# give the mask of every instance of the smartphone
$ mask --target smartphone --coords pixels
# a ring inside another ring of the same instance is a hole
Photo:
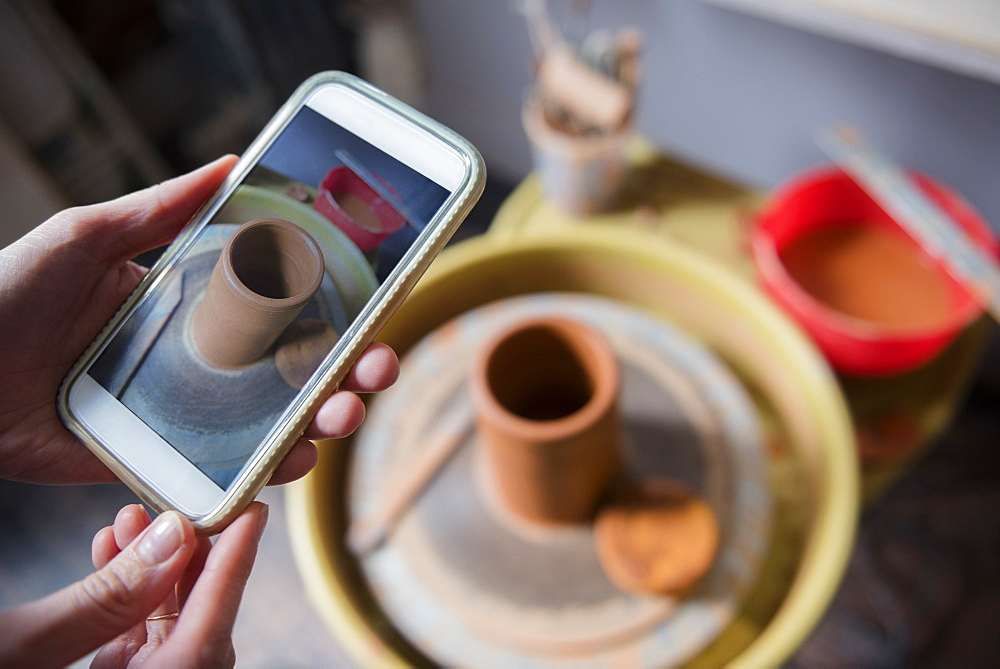
[[[298,89],[248,149],[224,183],[173,242],[66,377],[57,400],[62,421],[148,504],[158,511],[175,509],[189,517],[201,533],[217,533],[251,502],[315,414],[417,281],[482,193],[485,177],[483,162],[475,148],[460,136],[350,74],[330,72],[313,76]]]

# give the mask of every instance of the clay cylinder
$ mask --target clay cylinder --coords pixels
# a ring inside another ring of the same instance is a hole
[[[318,290],[324,274],[324,259],[319,245],[305,230],[286,220],[269,218],[255,220],[241,225],[228,239],[214,268],[204,295],[192,318],[192,337],[199,352],[210,365],[222,368],[236,368],[250,364],[260,359]]]
[[[489,472],[502,504],[517,517],[537,523],[566,524],[588,522],[617,477],[620,467],[617,403],[619,372],[614,352],[603,336],[582,324],[563,318],[542,318],[522,322],[497,335],[482,348],[472,370],[471,387],[477,427],[483,443]]]

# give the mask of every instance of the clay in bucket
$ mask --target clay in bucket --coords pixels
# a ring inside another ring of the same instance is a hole
[[[197,350],[208,363],[218,368],[239,368],[260,360],[318,290],[325,272],[322,251],[313,238],[299,226],[283,219],[267,218],[244,223],[228,239],[214,268],[204,295],[192,317],[191,332]]]
[[[751,238],[751,252],[762,283],[769,294],[809,333],[835,369],[846,375],[871,377],[903,374],[931,361],[982,311],[969,290],[948,274],[940,260],[922,246],[849,175],[839,169],[825,167],[802,173],[777,190],[756,218]],[[944,211],[989,255],[995,254],[996,244],[986,224],[970,207],[964,206],[954,193],[929,178],[914,173],[913,182]]]
[[[865,222],[851,224],[829,225],[816,229],[790,242],[780,253],[780,257],[791,276],[813,297],[835,310],[853,317],[891,326],[908,327],[933,327],[947,319],[951,308],[951,301],[947,283],[940,270],[929,261],[916,244],[899,231],[895,231],[886,226]]]

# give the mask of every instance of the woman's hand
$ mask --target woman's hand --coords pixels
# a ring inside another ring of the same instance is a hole
[[[142,505],[129,505],[120,511],[113,526],[102,529],[94,538],[92,552],[96,573],[49,596],[0,613],[0,666],[62,667],[101,646],[92,665],[98,667],[123,667],[139,663],[170,667],[233,666],[235,659],[231,635],[237,611],[267,518],[267,507],[256,501],[219,535],[213,546],[207,538],[196,537],[190,521],[173,511],[160,515],[153,524]]]
[[[133,289],[146,271],[130,259],[170,242],[223,181],[237,159],[229,155],[191,173],[110,202],[65,210],[0,252],[0,357],[4,367],[0,385],[0,477],[40,483],[111,482],[116,477],[60,423],[55,406],[58,386],[68,370]],[[390,348],[376,343],[360,358],[338,392],[323,405],[305,436],[312,439],[344,437],[355,431],[364,417],[364,406],[354,392],[376,392],[391,385],[398,374],[398,361]],[[303,438],[273,475],[271,483],[283,483],[304,475],[317,462],[316,446]]]

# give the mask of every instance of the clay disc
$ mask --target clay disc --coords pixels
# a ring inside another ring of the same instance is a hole
[[[275,344],[274,363],[281,378],[292,388],[301,389],[308,381],[327,355],[337,343],[339,335],[331,324],[319,319],[301,319],[289,326]]]
[[[634,592],[666,595],[679,594],[691,588],[709,570],[719,544],[719,527],[713,511],[706,501],[677,481],[663,478],[649,478],[628,483],[620,487],[611,501],[598,512],[595,529],[598,554],[605,571],[614,583],[623,589]]]

